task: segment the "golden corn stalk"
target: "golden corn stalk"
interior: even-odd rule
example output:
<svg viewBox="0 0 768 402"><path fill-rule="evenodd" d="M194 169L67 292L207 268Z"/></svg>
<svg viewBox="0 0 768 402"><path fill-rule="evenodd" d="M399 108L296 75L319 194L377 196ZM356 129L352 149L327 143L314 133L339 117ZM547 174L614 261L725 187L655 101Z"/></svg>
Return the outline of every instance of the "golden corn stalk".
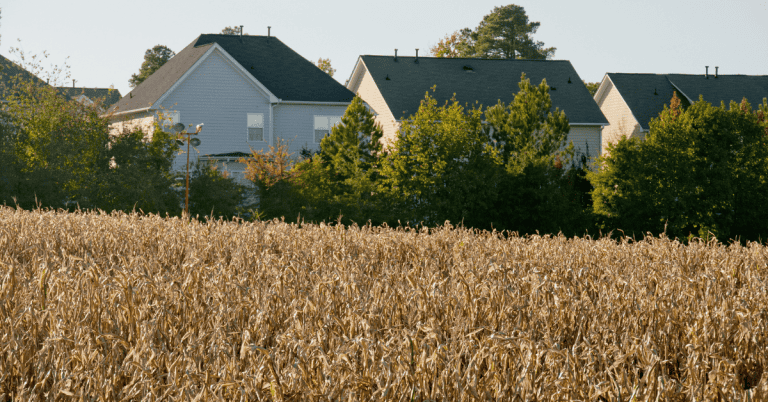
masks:
<svg viewBox="0 0 768 402"><path fill-rule="evenodd" d="M0 400L186 401L191 400L260 401L550 401L641 401L768 400L767 360L768 316L768 252L764 246L694 242L688 245L662 237L637 241L539 236L517 237L444 226L433 230L286 224L278 221L254 223L186 220L137 215L0 209Z"/></svg>

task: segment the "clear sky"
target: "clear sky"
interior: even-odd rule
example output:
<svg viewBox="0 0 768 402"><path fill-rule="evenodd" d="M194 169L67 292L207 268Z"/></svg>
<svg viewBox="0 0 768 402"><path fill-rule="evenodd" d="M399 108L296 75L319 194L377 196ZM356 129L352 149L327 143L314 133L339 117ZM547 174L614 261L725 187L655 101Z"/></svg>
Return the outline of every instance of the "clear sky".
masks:
<svg viewBox="0 0 768 402"><path fill-rule="evenodd" d="M483 0L392 0L385 2L342 0L310 1L273 0L221 1L178 0L121 2L108 0L12 0L1 5L0 36L0 55L19 61L9 49L19 47L28 55L49 53L45 66L66 64L78 87L115 87L124 95L129 92L128 78L141 66L145 50L161 43L178 52L202 33L219 33L224 26L244 25L244 32L254 35L266 35L268 26L272 26L272 34L310 61L328 57L337 70L334 77L343 84L349 76L359 54L392 55L397 47L400 55L413 55L418 47L421 56L442 37L458 29L475 26L496 6L508 4ZM719 66L721 74L768 75L768 0L693 1L665 0L627 1L519 0L515 3L523 6L531 20L542 24L534 38L557 48L555 59L570 60L582 79L599 82L606 72L704 74L704 65Z"/></svg>

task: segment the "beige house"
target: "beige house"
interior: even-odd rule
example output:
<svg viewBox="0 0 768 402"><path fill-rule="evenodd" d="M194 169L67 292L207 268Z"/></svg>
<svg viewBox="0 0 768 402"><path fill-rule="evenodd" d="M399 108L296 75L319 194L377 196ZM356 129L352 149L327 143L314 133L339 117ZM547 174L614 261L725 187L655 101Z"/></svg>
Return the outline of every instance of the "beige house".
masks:
<svg viewBox="0 0 768 402"><path fill-rule="evenodd" d="M569 61L537 60L512 60L384 56L363 55L359 58L346 86L362 98L375 114L375 119L383 128L385 145L394 142L402 120L414 114L428 91L441 104L455 96L460 103L494 106L499 100L508 104L519 90L518 84L523 73L537 86L545 78L550 88L550 94L553 106L565 112L570 121L571 128L568 138L574 145L578 154L591 158L600 155L602 126L609 124L591 97L589 92Z"/></svg>
<svg viewBox="0 0 768 402"><path fill-rule="evenodd" d="M603 128L602 145L602 152L605 153L609 144L618 142L623 137L644 139L650 128L649 124L652 119L657 117L664 107L669 104L675 91L685 107L699 100L700 95L706 101L718 106L722 102L728 104L731 100L739 102L746 97L754 107L768 96L768 76L720 75L716 69L714 74L709 74L707 69L704 75L671 74L642 74L606 73L595 95L594 99L610 124Z"/></svg>

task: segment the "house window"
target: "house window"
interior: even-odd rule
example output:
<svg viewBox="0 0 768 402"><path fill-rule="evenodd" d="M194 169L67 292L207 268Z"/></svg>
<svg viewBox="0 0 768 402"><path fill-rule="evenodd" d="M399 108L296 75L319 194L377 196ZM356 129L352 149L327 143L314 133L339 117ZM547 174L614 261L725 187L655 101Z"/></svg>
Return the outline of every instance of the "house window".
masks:
<svg viewBox="0 0 768 402"><path fill-rule="evenodd" d="M172 129L174 125L180 123L180 113L177 111L172 112L168 111L166 112L162 112L160 116L162 117L161 126L164 130L168 130Z"/></svg>
<svg viewBox="0 0 768 402"><path fill-rule="evenodd" d="M323 138L330 133L331 128L337 124L339 124L341 120L341 116L314 116L314 139L316 143L320 143Z"/></svg>
<svg viewBox="0 0 768 402"><path fill-rule="evenodd" d="M264 133L263 114L259 113L247 113L247 121L248 141L264 141Z"/></svg>

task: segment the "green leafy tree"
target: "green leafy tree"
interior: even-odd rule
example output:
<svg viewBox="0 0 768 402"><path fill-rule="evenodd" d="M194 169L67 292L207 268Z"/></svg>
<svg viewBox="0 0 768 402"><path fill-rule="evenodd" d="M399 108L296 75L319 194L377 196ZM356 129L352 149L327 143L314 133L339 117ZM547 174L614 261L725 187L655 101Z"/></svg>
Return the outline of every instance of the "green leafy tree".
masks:
<svg viewBox="0 0 768 402"><path fill-rule="evenodd" d="M380 202L381 194L377 191L380 164L384 154L381 140L383 132L380 126L376 123L372 112L366 108L361 98L355 97L342 116L340 124L333 127L330 134L321 141L320 152L314 157L301 163L298 168L302 173L301 177L302 189L308 202L308 210L305 215L317 221L333 221L342 216L344 222L354 221L360 223L370 220L374 223L381 223L384 218Z"/></svg>
<svg viewBox="0 0 768 402"><path fill-rule="evenodd" d="M449 35L447 35L434 46L430 48L430 55L434 57L447 58L471 57L473 53L472 44L474 43L471 36L472 30L466 27L465 29L459 30Z"/></svg>
<svg viewBox="0 0 768 402"><path fill-rule="evenodd" d="M222 28L221 34L228 35L240 35L242 32L242 27L240 26L228 26L223 29ZM248 33L244 33L244 35L248 35Z"/></svg>
<svg viewBox="0 0 768 402"><path fill-rule="evenodd" d="M238 183L225 172L218 171L212 163L196 163L190 177L190 203L189 210L191 216L210 216L230 219L240 214L242 205L245 199L247 188Z"/></svg>
<svg viewBox="0 0 768 402"><path fill-rule="evenodd" d="M152 136L148 138L139 128L112 136L108 145L109 166L102 169L99 179L100 187L96 204L98 208L109 211L118 210L129 212L133 210L151 213L179 215L181 211L180 197L174 189L175 183L172 162L178 149L174 136L161 130L156 126Z"/></svg>
<svg viewBox="0 0 768 402"><path fill-rule="evenodd" d="M681 238L692 236L708 237L713 235L723 240L738 236L746 240L765 239L768 231L761 223L768 221L768 211L764 207L764 200L768 198L768 148L765 123L760 121L760 113L768 109L766 100L756 113L745 99L739 104L732 102L727 110L725 104L715 107L701 99L684 110L676 93L667 109L650 122L650 130L644 141L637 139L623 139L608 148L608 154L599 161L601 168L587 175L593 186L594 210L604 230L619 229L629 235L642 235L648 232L655 234L665 232L669 235Z"/></svg>
<svg viewBox="0 0 768 402"><path fill-rule="evenodd" d="M430 50L435 57L472 57L496 59L551 59L556 51L555 47L545 48L543 42L534 40L532 36L538 29L541 23L530 21L523 7L513 4L495 7L490 14L486 15L475 29L466 28L447 37Z"/></svg>
<svg viewBox="0 0 768 402"><path fill-rule="evenodd" d="M537 86L533 86L523 73L519 86L520 90L509 105L500 102L485 111L486 120L493 129L491 138L500 152L500 157L504 165L504 171L499 180L499 195L494 208L487 214L495 219L495 226L526 233L540 232L555 233L560 231L573 232L584 229L589 220L584 211L584 203L578 196L578 169L572 164L573 146L567 139L570 128L569 121L564 112L552 107L548 84L544 80Z"/></svg>
<svg viewBox="0 0 768 402"><path fill-rule="evenodd" d="M161 67L170 59L175 56L175 52L163 45L157 45L152 48L147 50L144 56L144 60L141 66L138 74L133 74L129 80L130 87L134 88L140 84Z"/></svg>
<svg viewBox="0 0 768 402"><path fill-rule="evenodd" d="M587 88L592 96L594 97L601 83L597 82L588 82L584 81L584 83Z"/></svg>
<svg viewBox="0 0 768 402"><path fill-rule="evenodd" d="M330 59L328 58L319 58L316 64L316 66L326 73L330 76L333 77L334 73L336 72L336 69L332 68Z"/></svg>
<svg viewBox="0 0 768 402"><path fill-rule="evenodd" d="M252 150L250 157L238 160L246 165L245 177L254 183L259 202L257 216L264 219L284 218L290 221L299 218L307 203L299 187L299 176L301 172L295 167L299 160L294 153L289 152L289 146L287 142L278 138L275 145L270 145L268 150Z"/></svg>
<svg viewBox="0 0 768 402"><path fill-rule="evenodd" d="M487 213L497 196L496 175L502 162L496 149L492 146L482 124L482 111L478 108L466 109L454 99L439 108L436 100L427 93L417 112L403 122L393 147L383 165L384 187L388 198L394 202L393 209L406 222L436 225L448 220L454 223L463 223L468 226L483 227L488 224Z"/></svg>

